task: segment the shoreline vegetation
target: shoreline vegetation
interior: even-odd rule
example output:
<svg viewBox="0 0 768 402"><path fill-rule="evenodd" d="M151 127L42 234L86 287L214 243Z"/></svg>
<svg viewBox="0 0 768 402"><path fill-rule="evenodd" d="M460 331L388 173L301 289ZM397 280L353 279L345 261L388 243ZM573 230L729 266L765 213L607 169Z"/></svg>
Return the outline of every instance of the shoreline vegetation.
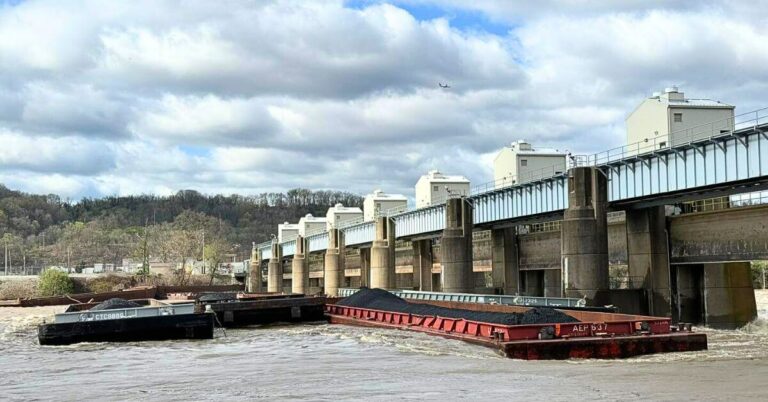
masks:
<svg viewBox="0 0 768 402"><path fill-rule="evenodd" d="M41 289L42 280L40 276L32 276L9 279L0 278L0 300L11 300L50 296L63 296L67 294L94 293L100 293L123 290L138 286L171 286L180 284L179 278L175 276L170 277L154 276L143 277L138 275L132 275L119 273L107 274L99 274L91 276L70 276L60 271L45 271L49 272L58 272L67 277L63 281L71 283L71 287L63 286L56 287L56 290L52 292ZM232 279L228 276L219 276L212 284L209 275L192 275L187 278L186 285L230 285ZM63 279L56 279L57 282Z"/></svg>
<svg viewBox="0 0 768 402"><path fill-rule="evenodd" d="M214 268L209 279L214 279L216 266L226 261L242 261L251 255L251 244L269 240L280 222L296 222L305 215L324 216L328 208L340 203L346 206L361 207L363 199L358 195L341 191L295 189L282 193L263 193L249 196L231 195L205 195L193 190L183 190L168 196L147 195L94 198L85 198L79 201L63 200L57 195L35 195L12 190L0 184L0 251L3 255L0 268L6 275L36 274L53 267L76 273L99 264L121 267L125 264L141 270L153 263L172 264L184 272L195 263L204 262L205 266Z"/></svg>

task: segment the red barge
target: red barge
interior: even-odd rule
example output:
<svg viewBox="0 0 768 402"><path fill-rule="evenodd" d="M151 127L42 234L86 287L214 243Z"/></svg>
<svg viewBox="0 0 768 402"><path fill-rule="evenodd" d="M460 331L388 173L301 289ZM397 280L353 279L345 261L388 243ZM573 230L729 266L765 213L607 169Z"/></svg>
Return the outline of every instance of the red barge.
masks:
<svg viewBox="0 0 768 402"><path fill-rule="evenodd" d="M421 315L331 304L330 300L326 307L326 315L331 323L415 331L464 341L497 349L502 354L510 358L530 360L585 358L604 359L625 358L640 355L660 353L707 350L707 339L705 334L691 332L691 325L672 326L669 318L587 311L559 310L575 319L579 322L514 325L507 325L436 316ZM442 307L487 312L522 313L530 307L499 305L488 305L472 303L428 301L423 303Z"/></svg>

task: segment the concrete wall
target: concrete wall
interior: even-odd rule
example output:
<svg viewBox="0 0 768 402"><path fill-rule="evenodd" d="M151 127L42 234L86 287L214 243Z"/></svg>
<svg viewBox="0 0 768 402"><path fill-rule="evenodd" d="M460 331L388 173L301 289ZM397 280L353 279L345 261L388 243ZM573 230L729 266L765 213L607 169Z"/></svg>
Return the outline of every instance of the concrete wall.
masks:
<svg viewBox="0 0 768 402"><path fill-rule="evenodd" d="M712 135L713 131L717 134L721 130L733 130L733 119L734 113L733 109L693 108L670 107L669 114L671 141L669 145L674 146L688 142L694 139L706 138ZM674 122L673 113L682 113L682 122Z"/></svg>
<svg viewBox="0 0 768 402"><path fill-rule="evenodd" d="M551 176L555 171L564 172L566 169L566 159L565 155L537 154L531 152L520 154L514 151L509 147L504 147L499 153L494 161L494 183L496 187L501 187L517 183L523 183L543 177L539 174L543 169L549 173L544 176ZM522 160L526 160L526 166L522 166Z"/></svg>
<svg viewBox="0 0 768 402"><path fill-rule="evenodd" d="M545 269L559 269L561 265L561 235L560 231L549 231L524 234L518 235L519 253L519 264L520 270Z"/></svg>
<svg viewBox="0 0 768 402"><path fill-rule="evenodd" d="M634 150L633 144L644 143L647 138L648 149L641 148L640 152L649 152L654 144L658 145L662 142L666 142L666 146L675 146L689 141L693 139L704 138L712 135L712 129L716 133L722 130L733 130L733 108L700 108L672 106L668 107L666 102L655 98L650 98L644 100L626 119L628 150ZM673 113L682 113L682 122L674 122ZM718 122L711 125L706 123ZM672 139L668 138L672 132Z"/></svg>
<svg viewBox="0 0 768 402"><path fill-rule="evenodd" d="M667 135L669 131L669 127L667 115L667 108L665 104L654 98L647 98L626 118L627 140L627 144L630 145L645 141L645 139L653 140L655 138L659 141L667 141Z"/></svg>
<svg viewBox="0 0 768 402"><path fill-rule="evenodd" d="M363 217L365 221L373 221L379 213L392 210L398 210L403 211L407 209L407 199L400 199L388 200L384 198L378 199L370 195L364 199Z"/></svg>
<svg viewBox="0 0 768 402"><path fill-rule="evenodd" d="M705 311L705 322L709 327L730 329L740 327L755 319L757 315L755 296L753 288L749 262L733 262L731 263L704 264L704 289Z"/></svg>
<svg viewBox="0 0 768 402"><path fill-rule="evenodd" d="M337 228L343 223L357 220L361 219L363 215L362 211L358 212L346 212L348 211L340 212L330 207L326 215L326 230L330 230L332 228Z"/></svg>
<svg viewBox="0 0 768 402"><path fill-rule="evenodd" d="M614 265L626 265L628 260L627 247L627 242L626 223L622 218L621 220L608 223L608 238L609 260L609 264Z"/></svg>
<svg viewBox="0 0 768 402"><path fill-rule="evenodd" d="M416 207L419 208L430 206L436 203L443 203L449 196L449 192L454 195L460 195L465 196L469 195L470 189L470 182L458 181L453 182L440 180L436 181L430 181L426 176L422 176L417 183L415 187Z"/></svg>
<svg viewBox="0 0 768 402"><path fill-rule="evenodd" d="M768 205L756 206L696 213L671 217L669 218L671 249L671 263L684 263L730 261L763 260L768 258Z"/></svg>

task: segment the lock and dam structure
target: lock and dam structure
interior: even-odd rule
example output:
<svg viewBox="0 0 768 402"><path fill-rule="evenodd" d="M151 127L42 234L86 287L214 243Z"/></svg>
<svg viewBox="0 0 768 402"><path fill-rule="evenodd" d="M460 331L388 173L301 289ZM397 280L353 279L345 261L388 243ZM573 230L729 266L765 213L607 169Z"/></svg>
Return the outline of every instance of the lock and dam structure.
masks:
<svg viewBox="0 0 768 402"><path fill-rule="evenodd" d="M670 316L675 320L726 328L741 326L757 315L749 261L768 259L768 204L736 201L738 195L765 191L768 184L768 119L763 108L734 125L734 129L691 135L691 139L668 147L651 142L635 144L588 156L570 157L566 172L549 174L518 184L492 185L423 208L379 214L371 221L348 222L327 230L255 245L247 282L251 291L337 294L339 288L364 286L388 289L413 289L427 291L583 298L591 305L616 305L622 312Z"/></svg>

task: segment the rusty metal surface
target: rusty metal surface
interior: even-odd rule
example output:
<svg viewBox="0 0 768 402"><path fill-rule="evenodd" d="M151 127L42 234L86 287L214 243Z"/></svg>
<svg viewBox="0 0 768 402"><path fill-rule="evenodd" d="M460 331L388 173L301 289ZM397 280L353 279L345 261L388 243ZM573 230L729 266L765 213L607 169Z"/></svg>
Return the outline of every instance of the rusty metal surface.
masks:
<svg viewBox="0 0 768 402"><path fill-rule="evenodd" d="M491 338L501 341L508 341L530 339L539 339L539 335L543 328L552 328L554 337L560 338L599 336L604 334L611 336L633 334L643 332L658 334L671 332L670 318L646 317L638 319L626 319L626 317L611 317L605 313L599 313L604 320L584 321L575 323L545 324L506 325L434 316L423 316L397 312L384 311L337 305L326 305L326 312L330 315L344 316L368 321L385 323L425 332L436 331L474 336L484 338Z"/></svg>
<svg viewBox="0 0 768 402"><path fill-rule="evenodd" d="M230 311L261 310L276 309L289 307L314 306L325 304L325 297L313 297L286 297L275 299L253 300L248 300L229 302L218 302L209 304L215 312Z"/></svg>
<svg viewBox="0 0 768 402"><path fill-rule="evenodd" d="M305 294L295 293L288 294L278 293L238 293L235 297L239 300L262 300L273 299L294 298L298 298L305 297Z"/></svg>
<svg viewBox="0 0 768 402"><path fill-rule="evenodd" d="M647 354L694 351L707 350L707 339L705 334L687 333L671 333L658 335L623 336L606 338L589 338L521 341L502 343L501 348L505 356L510 358L530 360L551 359L571 359L575 358L586 359L604 359L625 358Z"/></svg>
<svg viewBox="0 0 768 402"><path fill-rule="evenodd" d="M499 341L491 336L478 336L477 334L446 331L403 324L396 319L391 322L341 315L331 314L327 316L332 324L337 324L405 330L412 330L446 338L459 340L496 349L502 354L510 358L530 360L548 359L595 358L605 359L624 358L645 354L707 350L706 334L679 332L660 334L651 334L573 337L550 340L529 339L507 342Z"/></svg>

